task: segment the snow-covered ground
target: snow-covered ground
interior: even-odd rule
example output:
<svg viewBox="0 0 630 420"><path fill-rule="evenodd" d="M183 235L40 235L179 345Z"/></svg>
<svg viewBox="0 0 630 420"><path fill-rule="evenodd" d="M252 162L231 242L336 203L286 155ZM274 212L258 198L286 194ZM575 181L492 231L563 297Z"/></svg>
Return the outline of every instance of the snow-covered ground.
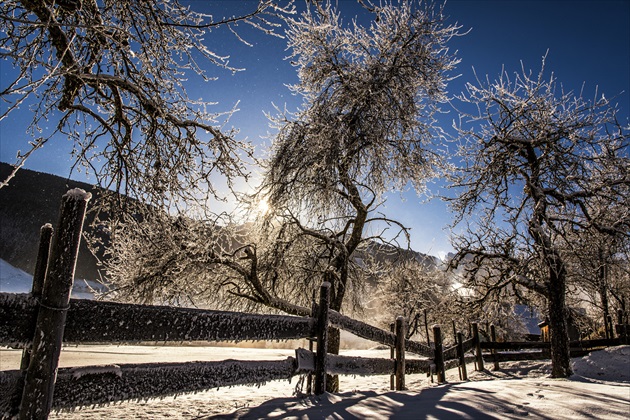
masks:
<svg viewBox="0 0 630 420"><path fill-rule="evenodd" d="M576 374L568 380L551 379L549 361L502 363L500 371L474 372L472 364L467 367L471 381L460 382L456 368L447 373L448 383L437 385L424 375L407 375L407 392L389 391L389 376L352 377L342 376L342 391L338 394L325 394L319 397L295 397L295 390L303 385L297 377L290 381L273 381L259 387L233 387L147 401L133 401L52 414L50 419L237 419L284 418L309 419L512 419L525 417L535 419L630 419L630 346L620 346L572 360ZM263 360L283 359L294 354L292 350L188 346L181 347L159 346L67 346L62 352L60 366L83 366L93 364L238 359ZM0 349L1 369L14 369L19 362L19 350ZM368 357L388 357L388 350L353 350L344 354Z"/></svg>

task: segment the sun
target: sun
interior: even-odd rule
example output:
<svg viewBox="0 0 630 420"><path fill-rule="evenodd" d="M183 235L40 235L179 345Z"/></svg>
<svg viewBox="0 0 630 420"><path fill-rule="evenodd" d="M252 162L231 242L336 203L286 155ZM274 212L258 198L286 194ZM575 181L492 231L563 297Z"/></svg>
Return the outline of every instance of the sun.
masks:
<svg viewBox="0 0 630 420"><path fill-rule="evenodd" d="M270 208L268 201L264 198L257 202L257 213L262 216L266 215L269 212Z"/></svg>

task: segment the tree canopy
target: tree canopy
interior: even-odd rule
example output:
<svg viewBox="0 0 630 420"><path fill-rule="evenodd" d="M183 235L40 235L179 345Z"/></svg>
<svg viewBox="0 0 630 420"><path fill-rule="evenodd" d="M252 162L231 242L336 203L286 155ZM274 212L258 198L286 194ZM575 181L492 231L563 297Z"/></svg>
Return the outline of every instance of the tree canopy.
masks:
<svg viewBox="0 0 630 420"><path fill-rule="evenodd" d="M547 298L552 335L553 375L563 377L570 375L566 304L566 288L569 248L565 247L575 234L587 237L592 230L612 236L629 236L630 180L630 129L616 119L616 108L602 95L589 102L571 92L560 91L553 75L547 78L543 69L537 74L525 71L511 78L504 72L497 81L467 85L467 91L459 98L466 104L472 104L479 112L463 116L464 124L459 126L460 139L458 156L463 163L449 176L457 196L450 202L458 218L468 229L455 242L458 253L452 265L462 263L469 267L469 284L480 288L484 297L509 287L514 294L522 287L535 291Z"/></svg>
<svg viewBox="0 0 630 420"><path fill-rule="evenodd" d="M81 167L94 175L101 186L153 204L174 203L181 199L196 199L216 193L210 175L216 173L229 183L235 178L247 174L240 154L251 155L252 151L248 144L237 139L235 130L224 130L219 123L231 113L230 109L213 112L211 99L202 100L188 96L186 81L193 76L209 81L213 76L207 64L234 72L239 69L230 66L228 56L223 55L205 38L214 29L244 22L272 35L279 26L277 14L293 12L291 1L261 0L252 4L251 12L242 16L220 19L193 10L176 1L8 0L0 3L0 59L10 61L15 71L12 77L3 77L0 96L9 104L0 119L4 120L24 103L32 108L33 116L28 132L33 137L26 150L17 156L16 171L33 151L42 147L58 133L73 141L74 167Z"/></svg>
<svg viewBox="0 0 630 420"><path fill-rule="evenodd" d="M263 180L252 201L267 201L269 208L257 231L246 237L225 241L227 230L193 247L199 256L189 259L214 268L200 278L216 296L226 297L229 302L251 304L298 314L308 313L311 295L326 274L332 279L331 308L339 311L362 291L370 274L368 250L376 242L396 241L396 237L367 231L371 224L383 223L394 227L406 238L406 227L378 211L385 193L394 188L403 189L411 182L419 191L434 171L439 157L431 147L442 136L433 116L447 99L445 87L457 62L446 45L459 29L453 25L447 25L439 7L411 0L383 1L377 6L364 1L366 19L344 22L333 1L309 2L302 14L286 18L286 36L290 58L298 73L299 82L289 88L304 101L295 113L284 113L272 119L278 130L273 140L269 159L263 160ZM167 296L166 288L177 291L194 290L181 284L190 280L161 276L166 270L159 264L128 264L140 270L120 277L125 286L141 288L153 279L161 279L154 286ZM148 282L137 283L136 275L150 267L158 267ZM335 353L339 350L338 332L328 351ZM176 262L187 255L190 247L186 244L186 252L177 253ZM179 264L168 258L169 266L183 267L185 263ZM119 267L124 266L123 259L115 260ZM232 232L238 234L239 228L232 226Z"/></svg>
<svg viewBox="0 0 630 420"><path fill-rule="evenodd" d="M419 4L413 1L387 2L370 9L372 21L366 27L356 21L344 22L340 14L329 2L318 3L297 19L290 20L287 36L291 62L297 69L300 81L289 88L304 99L302 107L295 115L284 115L275 120L280 130L275 140L263 185L272 208L309 206L309 213L328 216L330 211L343 213L359 199L371 202L392 188L402 188L410 181L419 191L433 172L438 155L428 146L440 138L440 128L435 124L434 115L440 104L446 101L446 84L458 60L450 54L446 43L457 34L457 26L446 25L442 10L430 4Z"/></svg>

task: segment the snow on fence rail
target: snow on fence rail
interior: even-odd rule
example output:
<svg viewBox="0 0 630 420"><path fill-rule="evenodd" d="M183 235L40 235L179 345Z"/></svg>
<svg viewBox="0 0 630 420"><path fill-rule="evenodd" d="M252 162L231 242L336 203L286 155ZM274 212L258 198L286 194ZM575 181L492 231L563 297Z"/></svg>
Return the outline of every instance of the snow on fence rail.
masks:
<svg viewBox="0 0 630 420"><path fill-rule="evenodd" d="M295 358L291 357L284 360L272 361L239 361L235 360L176 363L127 364L59 369L55 385L52 409L72 409L78 407L95 405L134 399L139 400L236 385L258 384L273 380L290 379L295 373ZM6 378L2 381L16 383L20 375L19 371L2 372Z"/></svg>
<svg viewBox="0 0 630 420"><path fill-rule="evenodd" d="M264 315L160 306L139 305L77 299L70 299L67 312L63 343L127 343L155 341L159 342L206 341L284 340L304 338L314 336L316 326L314 318L277 315ZM15 347L30 346L33 337L32 327L35 323L39 306L37 300L28 294L20 294L0 293L0 345Z"/></svg>
<svg viewBox="0 0 630 420"><path fill-rule="evenodd" d="M365 339L388 346L393 347L395 344L396 334L378 328L363 322L350 318L330 309L330 322L332 326L345 330ZM433 349L418 342L406 339L405 346L406 351L423 356L429 357L433 357L434 353Z"/></svg>

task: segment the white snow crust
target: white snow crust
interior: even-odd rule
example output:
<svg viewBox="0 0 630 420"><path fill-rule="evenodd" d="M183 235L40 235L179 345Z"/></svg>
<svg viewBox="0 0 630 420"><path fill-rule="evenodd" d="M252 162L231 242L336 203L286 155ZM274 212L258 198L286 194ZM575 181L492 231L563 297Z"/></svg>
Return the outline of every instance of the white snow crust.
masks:
<svg viewBox="0 0 630 420"><path fill-rule="evenodd" d="M68 197L76 201L84 200L87 201L91 199L92 195L92 194L80 188L75 188L67 191L64 195L64 197Z"/></svg>
<svg viewBox="0 0 630 420"><path fill-rule="evenodd" d="M79 379L84 376L95 375L110 374L114 375L118 377L122 377L122 371L119 365L112 364L110 365L100 365L85 367L76 367L71 369L70 373L74 379Z"/></svg>

